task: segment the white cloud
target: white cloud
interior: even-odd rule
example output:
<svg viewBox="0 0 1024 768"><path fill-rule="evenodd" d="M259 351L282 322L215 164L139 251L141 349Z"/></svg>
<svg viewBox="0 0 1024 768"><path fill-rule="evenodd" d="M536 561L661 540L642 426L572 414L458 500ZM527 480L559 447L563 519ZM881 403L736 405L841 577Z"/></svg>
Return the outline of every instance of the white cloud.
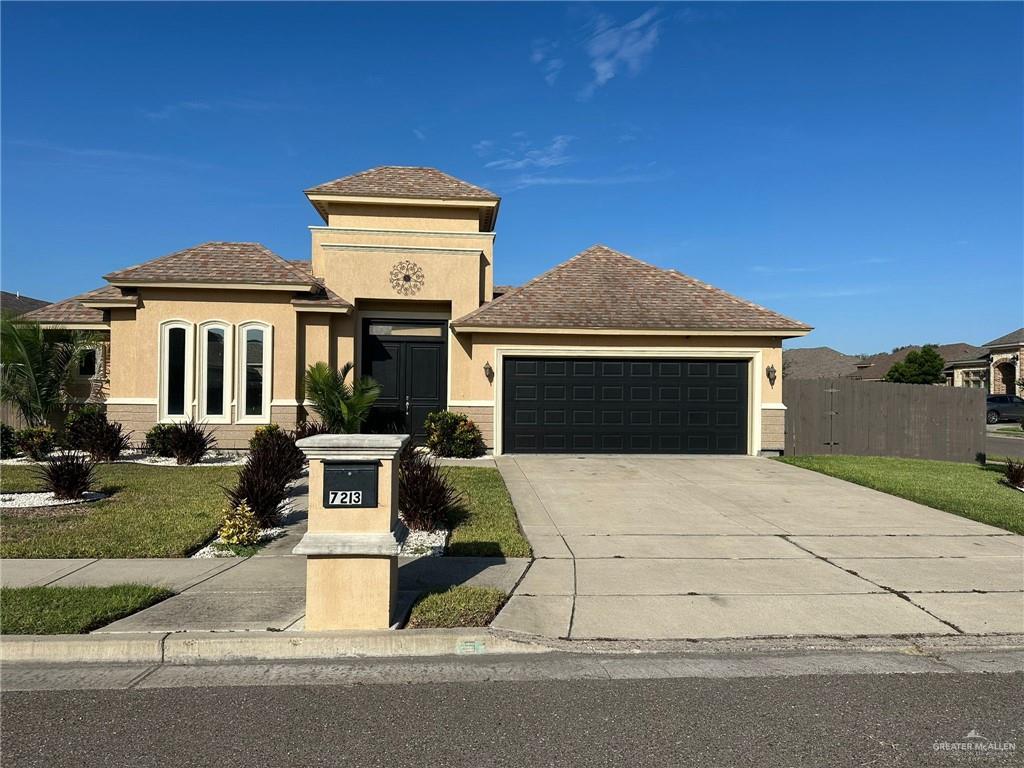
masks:
<svg viewBox="0 0 1024 768"><path fill-rule="evenodd" d="M599 176L553 176L541 174L523 174L513 179L507 189L513 191L540 186L612 186L625 184L644 183L663 180L671 176L670 172L617 174Z"/></svg>
<svg viewBox="0 0 1024 768"><path fill-rule="evenodd" d="M652 8L626 24L617 27L611 18L604 14L596 14L590 26L590 34L585 46L594 78L581 90L579 97L584 100L590 98L596 90L610 81L623 69L635 76L643 69L658 41L660 22L657 18L658 8Z"/></svg>
<svg viewBox="0 0 1024 768"><path fill-rule="evenodd" d="M554 85L565 66L564 60L553 55L559 45L557 41L551 41L544 39L539 39L534 41L530 56L530 61L541 69L545 82L550 86Z"/></svg>
<svg viewBox="0 0 1024 768"><path fill-rule="evenodd" d="M240 98L215 101L187 100L166 104L158 108L150 110L143 110L143 115L147 118L154 121L163 121L182 114L206 112L259 112L268 111L279 108L279 105L264 101Z"/></svg>
<svg viewBox="0 0 1024 768"><path fill-rule="evenodd" d="M550 168L563 165L570 162L571 158L565 153L575 137L563 134L555 136L545 147L533 147L527 139L521 139L512 146L501 149L498 157L485 163L485 167L500 170L519 170L527 168ZM492 147L492 142L488 149Z"/></svg>
<svg viewBox="0 0 1024 768"><path fill-rule="evenodd" d="M478 156L483 157L490 155L493 151L496 143L492 140L486 139L482 139L473 145L473 150Z"/></svg>
<svg viewBox="0 0 1024 768"><path fill-rule="evenodd" d="M426 141L427 137L425 133L421 129L417 128L413 128L412 131L413 135L421 142Z"/></svg>

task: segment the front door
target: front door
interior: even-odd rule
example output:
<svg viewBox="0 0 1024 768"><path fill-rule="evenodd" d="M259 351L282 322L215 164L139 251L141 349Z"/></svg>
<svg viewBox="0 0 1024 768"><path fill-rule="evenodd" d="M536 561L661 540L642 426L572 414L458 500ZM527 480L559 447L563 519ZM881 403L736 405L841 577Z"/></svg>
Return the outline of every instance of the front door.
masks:
<svg viewBox="0 0 1024 768"><path fill-rule="evenodd" d="M424 442L423 422L428 413L446 409L446 366L447 356L446 321L366 319L363 324L361 374L376 379L382 390L368 421L368 431L412 434L414 442Z"/></svg>

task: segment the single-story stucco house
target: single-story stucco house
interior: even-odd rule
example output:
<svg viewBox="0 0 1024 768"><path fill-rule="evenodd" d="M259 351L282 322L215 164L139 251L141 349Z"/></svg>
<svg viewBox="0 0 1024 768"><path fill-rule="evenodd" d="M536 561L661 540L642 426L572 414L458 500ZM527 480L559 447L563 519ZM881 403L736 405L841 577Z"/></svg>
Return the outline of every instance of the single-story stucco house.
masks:
<svg viewBox="0 0 1024 768"><path fill-rule="evenodd" d="M207 242L105 275L106 286L25 315L52 327L83 327L110 334L106 402L110 418L141 434L155 423L193 418L211 425L222 448L243 447L258 425L274 422L288 429L304 418L303 372L319 360L339 367L348 361L383 386L373 419L376 427L420 434L426 413L447 408L470 415L495 453L530 452L762 453L782 451L784 439L781 368L782 340L807 334L810 327L678 272L655 267L602 245L594 245L518 288L494 286L494 238L500 200L494 193L431 168L379 167L309 188L304 193L324 222L311 228L312 260L287 260L255 242Z"/></svg>
<svg viewBox="0 0 1024 768"><path fill-rule="evenodd" d="M1014 395L1019 394L1019 383L1024 377L1024 364L1021 359L1024 354L1024 327L987 342L982 350L982 354L971 357L965 356L948 361L943 372L949 385L958 387L983 388L990 394L1001 394Z"/></svg>

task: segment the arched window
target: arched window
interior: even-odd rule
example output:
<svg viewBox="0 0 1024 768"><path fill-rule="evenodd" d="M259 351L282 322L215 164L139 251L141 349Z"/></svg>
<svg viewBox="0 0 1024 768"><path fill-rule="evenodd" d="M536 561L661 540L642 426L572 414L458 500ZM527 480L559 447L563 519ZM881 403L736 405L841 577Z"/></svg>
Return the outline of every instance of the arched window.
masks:
<svg viewBox="0 0 1024 768"><path fill-rule="evenodd" d="M192 415L193 391L193 325L184 321L174 320L160 324L159 404L161 420L166 421L188 420Z"/></svg>
<svg viewBox="0 0 1024 768"><path fill-rule="evenodd" d="M231 423L232 377L232 325L219 321L203 322L199 327L199 409L200 419L214 423Z"/></svg>
<svg viewBox="0 0 1024 768"><path fill-rule="evenodd" d="M269 423L270 415L271 384L273 375L272 366L272 326L261 322L249 322L239 326L237 347L239 364L238 373L238 402L237 423Z"/></svg>

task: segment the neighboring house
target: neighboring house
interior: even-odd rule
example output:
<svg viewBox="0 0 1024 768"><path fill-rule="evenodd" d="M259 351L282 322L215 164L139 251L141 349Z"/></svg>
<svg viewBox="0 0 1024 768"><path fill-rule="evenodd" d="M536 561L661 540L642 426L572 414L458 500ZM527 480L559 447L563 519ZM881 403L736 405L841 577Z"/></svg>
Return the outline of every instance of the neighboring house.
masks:
<svg viewBox="0 0 1024 768"><path fill-rule="evenodd" d="M108 318L103 308L106 302L119 299L121 292L109 285L56 303L48 304L26 313L21 317L38 323L45 329L76 329L88 333L94 341L74 372L69 387L69 392L76 401L83 403L103 402L106 398L110 363L109 345L110 335Z"/></svg>
<svg viewBox="0 0 1024 768"><path fill-rule="evenodd" d="M0 312L13 316L20 316L30 311L38 309L49 304L50 302L21 295L20 292L13 293L6 291L0 291Z"/></svg>
<svg viewBox="0 0 1024 768"><path fill-rule="evenodd" d="M880 353L866 356L846 355L828 347L785 350L783 354L785 375L792 379L849 378L870 381L881 381L895 364L904 360L911 351L920 350L921 346L914 345L901 348L890 353ZM938 353L946 360L975 357L985 352L983 348L964 343L936 345Z"/></svg>
<svg viewBox="0 0 1024 768"><path fill-rule="evenodd" d="M948 362L944 371L948 383L953 386L986 388L990 394L1019 394L1019 383L1024 376L1021 359L1024 354L1024 328L1020 328L985 344L980 354Z"/></svg>
<svg viewBox="0 0 1024 768"><path fill-rule="evenodd" d="M372 428L421 434L425 414L445 408L469 414L495 452L635 452L756 453L783 449L782 340L807 334L810 327L672 270L661 269L598 244L520 287L494 287L494 236L500 199L493 193L430 168L380 167L310 188L304 192L324 222L311 228L312 261L287 261L258 243L208 242L105 275L106 287L28 315L53 325L110 329L109 416L139 433L156 423L193 418L211 424L222 447L243 447L258 425L274 422L288 429L304 418L303 371L319 360L338 367L352 359L358 375L373 376L383 389L372 419Z"/></svg>
<svg viewBox="0 0 1024 768"><path fill-rule="evenodd" d="M920 351L923 347L919 345L912 345L895 350L889 353L881 353L864 357L857 365L858 372L854 377L868 381L881 381L896 363L904 361L911 351ZM951 344L935 345L938 354L946 361L953 359L959 359L983 353L985 349L961 342Z"/></svg>

